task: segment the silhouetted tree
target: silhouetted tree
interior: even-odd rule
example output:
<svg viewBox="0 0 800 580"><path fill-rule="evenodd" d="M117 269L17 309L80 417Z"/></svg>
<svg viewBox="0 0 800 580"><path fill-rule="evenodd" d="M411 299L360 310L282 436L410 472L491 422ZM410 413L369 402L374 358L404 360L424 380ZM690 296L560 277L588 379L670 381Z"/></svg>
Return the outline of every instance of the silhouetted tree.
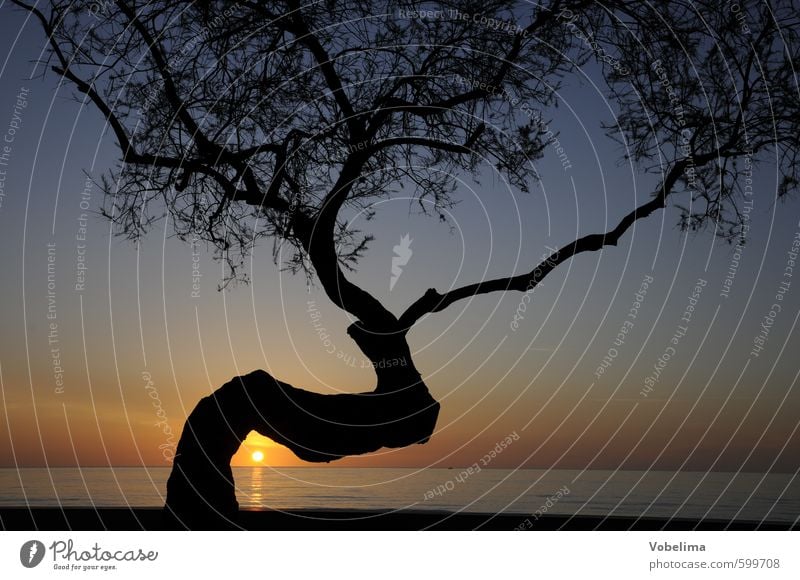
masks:
<svg viewBox="0 0 800 580"><path fill-rule="evenodd" d="M780 197L795 190L800 109L795 67L798 63L798 14L789 0L721 4L710 0L665 2L554 0L535 3L493 0L449 2L357 1L302 3L294 1L51 1L46 8L15 1L38 18L50 41L50 67L103 113L122 150L122 162L107 179L106 213L123 234L135 240L166 213L181 238L206 240L229 266L230 279L245 278L242 261L262 238L272 238L284 257L291 248L288 268L315 276L332 302L358 320L347 332L376 367L377 387L373 393L323 396L283 384L261 371L235 379L199 403L184 428L168 487L167 509L188 526L219 525L237 510L229 461L248 431L255 429L310 461L326 461L375 449L425 442L433 431L439 409L412 362L405 334L422 316L443 310L456 301L489 292L529 292L556 267L577 254L617 244L631 225L679 197L682 228L710 228L729 240L741 235L744 176L763 160L774 164L781 178ZM397 316L345 274L365 251L370 238L347 228L340 217L345 207L363 209L405 186L438 215L453 202L453 173L476 175L489 163L515 187L525 192L537 177L534 164L554 137L543 120L563 79L591 61L600 68L618 119L607 134L622 143L636 166L660 177L648 200L622 213L614 228L578 238L522 272L441 292L431 288ZM386 359L402 359L406 364L382 368Z"/></svg>

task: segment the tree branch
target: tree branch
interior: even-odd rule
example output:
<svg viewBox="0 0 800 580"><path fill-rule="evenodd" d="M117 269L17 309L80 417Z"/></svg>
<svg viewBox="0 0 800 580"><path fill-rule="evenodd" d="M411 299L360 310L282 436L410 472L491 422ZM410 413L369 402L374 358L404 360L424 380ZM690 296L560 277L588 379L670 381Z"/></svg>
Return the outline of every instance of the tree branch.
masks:
<svg viewBox="0 0 800 580"><path fill-rule="evenodd" d="M51 67L53 71L72 82L80 93L86 94L105 117L114 132L123 153L123 158L138 157L134 150L124 125L114 113L92 84L78 77L70 68L70 62L57 42L54 29L51 23L41 11L36 7L17 0L12 0L13 3L34 15L39 21L47 37L49 43L60 65Z"/></svg>
<svg viewBox="0 0 800 580"><path fill-rule="evenodd" d="M368 150L372 153L384 148L400 145L415 145L463 154L470 153L471 149L467 144L463 145L441 140L421 137L403 136L383 139L374 143Z"/></svg>
<svg viewBox="0 0 800 580"><path fill-rule="evenodd" d="M310 29L302 17L300 4L293 1L288 3L292 9L290 13L279 16L273 13L261 2L253 2L241 1L240 4L247 6L266 16L274 24L293 34L298 42L306 46L311 53L320 68L324 79L345 119L352 142L360 141L363 128L345 91L340 78L333 65L333 61L318 38Z"/></svg>
<svg viewBox="0 0 800 580"><path fill-rule="evenodd" d="M315 272L327 295L335 305L359 319L368 330L376 332L394 332L397 328L397 319L378 299L349 280L341 269L331 233L320 230L319 218L311 218L302 213L294 216L293 226L294 233L301 242L313 264Z"/></svg>
<svg viewBox="0 0 800 580"><path fill-rule="evenodd" d="M486 83L485 88L478 88L431 103L417 103L398 98L389 93L378 99L379 106L372 115L367 132L370 136L376 134L384 122L386 117L396 112L409 113L423 118L443 113L458 105L478 100L492 95L489 86L496 90L503 83L505 78L521 51L525 37L533 34L556 18L561 7L561 1L558 0L548 7L541 6L532 22L519 34L514 34L514 40L510 49L500 61L501 65L490 81ZM578 9L590 2L576 2L572 9ZM391 90L396 90L400 83L396 83Z"/></svg>
<svg viewBox="0 0 800 580"><path fill-rule="evenodd" d="M219 158L225 148L215 144L204 134L189 112L185 103L179 95L161 46L151 35L144 24L133 9L121 0L116 0L116 4L144 41L164 83L164 88L167 98L175 113L195 141L202 152L211 154Z"/></svg>
<svg viewBox="0 0 800 580"><path fill-rule="evenodd" d="M615 228L603 234L592 234L584 236L557 250L551 254L531 271L520 275L484 281L458 288L442 294L431 288L399 317L400 328L406 331L426 314L443 310L458 300L497 291L528 291L533 289L553 270L559 265L580 253L599 250L605 246L616 246L620 238L636 221L647 217L655 211L664 207L667 197L688 164L688 160L682 159L675 164L665 178L662 185L650 201L639 206L622 218Z"/></svg>
<svg viewBox="0 0 800 580"><path fill-rule="evenodd" d="M327 195L315 221L316 235L311 239L307 249L328 296L339 306L352 313L368 324L377 324L378 329L395 331L398 321L381 302L365 291L348 281L338 266L338 261L334 262L335 269L330 269L331 260L335 255L333 244L333 231L339 211L349 195L354 181L361 173L362 168L377 149L399 144L410 144L435 147L459 153L469 153L472 145L484 128L480 126L464 146L431 139L412 137L389 138L379 142L379 148L353 149L344 164L336 183ZM491 83L498 84L504 79L520 52L524 35L520 34L515 37L511 48ZM463 102L467 102L489 95L485 89L477 89L450 98L430 106L442 111L442 107L449 109ZM556 16L557 2L551 10L541 10L533 21L525 30L531 32L544 25ZM378 111L373 115L366 133L368 137L374 136L392 109ZM320 265L329 269L326 276L320 270ZM400 328L406 328L401 322Z"/></svg>

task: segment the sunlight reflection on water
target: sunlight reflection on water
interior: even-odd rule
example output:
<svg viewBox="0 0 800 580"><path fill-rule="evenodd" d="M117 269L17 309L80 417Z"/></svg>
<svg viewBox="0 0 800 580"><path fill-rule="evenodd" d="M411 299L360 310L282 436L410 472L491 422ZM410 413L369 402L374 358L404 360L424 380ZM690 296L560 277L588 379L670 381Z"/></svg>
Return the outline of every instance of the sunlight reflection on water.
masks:
<svg viewBox="0 0 800 580"><path fill-rule="evenodd" d="M614 515L738 518L758 520L795 521L800 515L800 485L791 474L743 474L687 472L676 474L668 472L537 470L485 470L459 479L461 469L300 468L234 467L239 503L244 508L288 509L428 509L453 511L534 513L560 490L569 489L546 509L551 514ZM157 507L163 505L168 468L53 468L20 469L0 469L0 506L118 506Z"/></svg>

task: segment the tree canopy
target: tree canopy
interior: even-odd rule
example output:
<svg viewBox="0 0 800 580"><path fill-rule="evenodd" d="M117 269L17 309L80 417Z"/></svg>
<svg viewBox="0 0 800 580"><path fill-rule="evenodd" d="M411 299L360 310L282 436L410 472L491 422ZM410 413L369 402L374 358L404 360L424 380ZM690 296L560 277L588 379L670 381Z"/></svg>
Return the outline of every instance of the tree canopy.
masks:
<svg viewBox="0 0 800 580"><path fill-rule="evenodd" d="M180 237L206 240L230 266L231 278L245 278L244 259L256 243L270 237L291 270L311 269L331 299L371 329L403 332L422 316L481 292L531 290L554 268L578 253L617 243L634 221L646 217L675 198L682 228L709 228L725 239L742 236L748 177L755 166L767 162L780 175L779 197L797 189L800 104L797 79L799 16L792 1L776 0L720 4L711 0L662 2L553 0L537 3L502 0L443 2L379 1L301 2L221 1L52 1L41 7L13 0L39 18L50 40L49 66L103 113L121 149L121 164L106 178L106 213L123 234L135 239L166 214ZM555 136L547 123L557 112L559 87L589 66L599 70L616 119L606 127L609 138L622 144L623 155L643 171L658 175L658 185L641 205L620 211L616 227L575 239L526 271L440 293L431 288L399 316L388 311L377 298L352 283L345 274L367 250L371 237L348 228L342 216L347 207L370 211L374 202L409 186L422 207L437 215L455 201L452 175L497 171L515 188L526 192L538 177L535 163Z"/></svg>

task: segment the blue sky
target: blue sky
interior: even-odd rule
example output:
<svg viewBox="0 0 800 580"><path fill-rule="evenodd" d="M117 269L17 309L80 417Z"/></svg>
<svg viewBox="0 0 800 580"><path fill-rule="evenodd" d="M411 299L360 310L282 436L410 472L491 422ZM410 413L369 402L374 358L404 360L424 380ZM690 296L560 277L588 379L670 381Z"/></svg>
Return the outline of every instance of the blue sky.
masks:
<svg viewBox="0 0 800 580"><path fill-rule="evenodd" d="M768 166L756 175L751 231L728 296L720 295L734 255L732 247L715 240L709 231L688 235L677 230L674 208L637 223L617 247L578 257L557 269L533 295L516 330L510 326L523 297L518 293L484 295L425 318L409 335L417 364L443 408L436 436L427 445L344 460L340 465L468 465L513 430L522 436L497 467L578 467L797 471L799 458L797 364L800 288L792 284L782 300L777 299L792 242L800 228L798 205L774 201L775 177ZM349 320L315 287L274 267L269 243L255 249L250 266L252 283L217 292L222 267L201 247L198 252L171 236L170 224L162 222L137 246L110 235L108 222L96 215L102 196L95 186L86 190L86 173L97 180L120 156L96 109L75 102L53 74L30 79L44 42L40 30L7 4L0 6L4 62L0 74L0 134L7 134L21 87L28 90L20 128L14 133L0 210L1 295L0 350L4 412L0 417L0 465L164 464L159 446L165 442L144 377L150 375L172 431L177 432L196 401L231 377L259 367L292 384L321 392L370 390L374 378L345 332ZM603 135L599 122L613 120L612 112L591 82L590 76L560 92L561 106L548 117L572 163L566 172L552 150L537 165L543 180L526 195L511 189L487 166L479 182L457 175L459 204L452 209L451 228L421 214L403 196L379 202L375 219L367 223L352 215L352 225L374 233L375 241L353 278L398 313L430 286L437 289L530 270L546 251L588 233L603 231L648 197L655 179L620 161L622 149ZM54 356L47 298L48 244L54 244L58 353ZM390 292L392 248L408 233L413 254ZM777 302L781 305L760 355L750 355L762 324ZM262 441L271 464L301 464L287 452ZM666 352L671 353L652 392L642 396L643 383ZM681 322L698 279L706 281L689 324ZM653 277L635 320L627 316L643 282ZM308 313L316 307L330 339L321 341ZM79 251L85 250L85 289L75 289ZM595 371L613 347L616 355L598 379ZM55 367L63 368L63 392L57 392ZM676 344L670 342L680 325L687 328ZM624 343L614 343L624 325ZM80 214L93 213L84 225Z"/></svg>

